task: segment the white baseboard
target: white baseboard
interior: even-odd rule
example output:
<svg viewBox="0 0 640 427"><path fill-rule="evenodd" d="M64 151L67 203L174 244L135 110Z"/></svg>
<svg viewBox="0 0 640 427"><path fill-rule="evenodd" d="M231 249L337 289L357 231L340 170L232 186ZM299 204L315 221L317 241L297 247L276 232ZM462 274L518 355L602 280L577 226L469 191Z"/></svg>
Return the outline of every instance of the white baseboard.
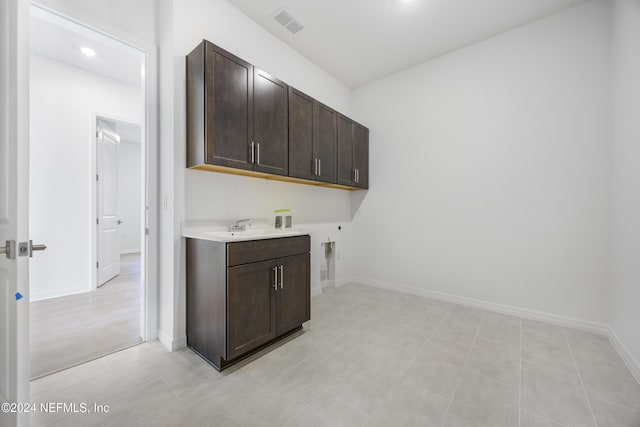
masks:
<svg viewBox="0 0 640 427"><path fill-rule="evenodd" d="M352 277L351 282L373 287L385 289L418 296L462 305L486 310L494 312L516 316L528 319L541 321L565 327L573 328L605 335L609 334L610 327L605 324L548 313L485 301L448 294L409 287L399 285L360 277Z"/></svg>
<svg viewBox="0 0 640 427"><path fill-rule="evenodd" d="M164 333L163 331L159 330L158 333L158 339L161 343L168 351L173 352L178 350L187 346L187 342L186 335L179 337L174 338L169 336L169 335Z"/></svg>
<svg viewBox="0 0 640 427"><path fill-rule="evenodd" d="M344 286L346 284L350 283L354 283L356 279L354 276L348 276L340 279L338 279L334 282L334 286L337 288Z"/></svg>
<svg viewBox="0 0 640 427"><path fill-rule="evenodd" d="M84 287L79 287L62 289L53 291L46 292L36 293L30 295L30 302L40 301L43 300L61 297L84 293L92 291L90 287L82 286Z"/></svg>
<svg viewBox="0 0 640 427"><path fill-rule="evenodd" d="M611 343L633 375L640 384L640 363L633 355L619 338L613 329L609 327L607 335Z"/></svg>
<svg viewBox="0 0 640 427"><path fill-rule="evenodd" d="M321 286L311 289L311 297L317 297L323 293L323 289L328 288L337 288L342 286L348 283L353 283L353 279L350 275L348 277L332 281L325 281L321 282Z"/></svg>

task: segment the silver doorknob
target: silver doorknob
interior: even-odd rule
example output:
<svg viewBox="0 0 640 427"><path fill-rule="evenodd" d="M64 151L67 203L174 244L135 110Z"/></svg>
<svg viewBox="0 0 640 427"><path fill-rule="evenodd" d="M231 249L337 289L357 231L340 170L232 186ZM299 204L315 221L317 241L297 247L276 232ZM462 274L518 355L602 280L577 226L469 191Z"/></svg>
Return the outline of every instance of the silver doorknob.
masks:
<svg viewBox="0 0 640 427"><path fill-rule="evenodd" d="M34 245L32 242L32 240L30 240L29 243L29 257L33 257L33 252L36 251L42 251L47 249L47 246L43 244L38 244Z"/></svg>
<svg viewBox="0 0 640 427"><path fill-rule="evenodd" d="M117 224L119 225L123 223L123 221L119 219L118 218Z"/></svg>
<svg viewBox="0 0 640 427"><path fill-rule="evenodd" d="M15 259L16 254L15 253L15 241L13 240L8 240L5 242L5 246L1 247L0 248L0 254L5 254L6 258L11 259Z"/></svg>

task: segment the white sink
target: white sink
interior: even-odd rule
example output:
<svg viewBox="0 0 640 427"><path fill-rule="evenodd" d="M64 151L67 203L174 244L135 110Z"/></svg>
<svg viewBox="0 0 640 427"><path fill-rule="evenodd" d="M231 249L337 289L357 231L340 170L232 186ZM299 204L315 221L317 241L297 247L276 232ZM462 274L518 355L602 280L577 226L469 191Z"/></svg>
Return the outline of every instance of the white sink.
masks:
<svg viewBox="0 0 640 427"><path fill-rule="evenodd" d="M204 232L204 234L215 236L219 236L224 238L228 238L248 236L256 236L265 234L270 230L258 229L253 230L235 231L216 231Z"/></svg>
<svg viewBox="0 0 640 427"><path fill-rule="evenodd" d="M286 237L303 234L299 231L289 230L261 229L250 229L243 231L202 231L202 236L209 240L223 242L230 241L253 240L273 238Z"/></svg>

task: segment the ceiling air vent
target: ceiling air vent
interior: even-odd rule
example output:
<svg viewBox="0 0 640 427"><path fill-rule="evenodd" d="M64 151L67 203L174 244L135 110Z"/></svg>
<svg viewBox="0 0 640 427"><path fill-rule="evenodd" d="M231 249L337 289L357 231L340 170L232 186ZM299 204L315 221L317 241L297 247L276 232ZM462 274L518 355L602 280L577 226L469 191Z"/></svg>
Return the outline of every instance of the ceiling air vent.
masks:
<svg viewBox="0 0 640 427"><path fill-rule="evenodd" d="M275 20L286 28L292 33L294 34L303 29L304 27L299 21L294 18L288 10L284 7L283 7L276 12L275 12L273 16Z"/></svg>

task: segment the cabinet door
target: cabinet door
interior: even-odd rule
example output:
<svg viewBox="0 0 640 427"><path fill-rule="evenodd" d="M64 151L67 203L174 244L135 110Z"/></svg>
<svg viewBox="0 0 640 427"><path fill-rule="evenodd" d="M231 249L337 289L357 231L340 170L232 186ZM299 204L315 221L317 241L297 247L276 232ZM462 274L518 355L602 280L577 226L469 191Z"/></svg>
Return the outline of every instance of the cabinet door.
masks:
<svg viewBox="0 0 640 427"><path fill-rule="evenodd" d="M315 161L316 157L314 151L314 108L315 102L312 98L297 90L290 87L289 90L289 176L306 179L315 179Z"/></svg>
<svg viewBox="0 0 640 427"><path fill-rule="evenodd" d="M356 171L356 175L355 186L361 188L369 188L368 168L369 158L368 160L369 148L368 150L369 142L369 133L368 129L354 122L353 128L354 140L353 160L354 168Z"/></svg>
<svg viewBox="0 0 640 427"><path fill-rule="evenodd" d="M337 128L338 132L337 141L337 147L338 153L337 157L338 165L338 184L353 186L354 182L353 151L353 122L347 118L339 114Z"/></svg>
<svg viewBox="0 0 640 427"><path fill-rule="evenodd" d="M288 86L279 80L254 67L253 90L253 141L255 145L255 161L254 170L262 172L281 175L288 175Z"/></svg>
<svg viewBox="0 0 640 427"><path fill-rule="evenodd" d="M310 320L310 255L308 253L282 258L276 259L276 265L279 269L279 285L276 294L276 334L281 334L289 331L299 326L304 322Z"/></svg>
<svg viewBox="0 0 640 427"><path fill-rule="evenodd" d="M275 315L274 264L273 260L227 268L227 361L235 358L273 339L276 335Z"/></svg>
<svg viewBox="0 0 640 427"><path fill-rule="evenodd" d="M251 115L253 76L253 69L252 65L211 44L207 44L205 80L206 94L205 98L206 124L206 152L205 159L207 163L211 164L243 169L252 169L250 158L250 136L252 132L252 119Z"/></svg>
<svg viewBox="0 0 640 427"><path fill-rule="evenodd" d="M336 162L337 160L336 148L337 140L337 127L338 113L323 104L316 102L315 157L319 159L317 180L330 183L337 183L337 177Z"/></svg>

